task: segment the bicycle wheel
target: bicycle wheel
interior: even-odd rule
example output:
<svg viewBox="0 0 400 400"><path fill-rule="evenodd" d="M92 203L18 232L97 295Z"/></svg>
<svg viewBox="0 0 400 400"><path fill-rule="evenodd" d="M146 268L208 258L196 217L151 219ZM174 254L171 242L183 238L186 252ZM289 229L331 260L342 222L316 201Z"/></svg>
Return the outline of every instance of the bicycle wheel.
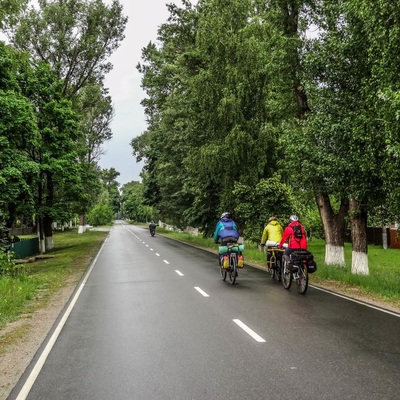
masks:
<svg viewBox="0 0 400 400"><path fill-rule="evenodd" d="M233 285L235 283L237 275L237 254L235 253L231 253L230 258L230 267L228 271L231 284Z"/></svg>
<svg viewBox="0 0 400 400"><path fill-rule="evenodd" d="M221 266L220 267L220 272L222 280L225 281L227 276L227 269L226 269Z"/></svg>
<svg viewBox="0 0 400 400"><path fill-rule="evenodd" d="M275 277L276 273L274 268L271 268L271 260L268 260L267 263L267 269L272 279Z"/></svg>
<svg viewBox="0 0 400 400"><path fill-rule="evenodd" d="M285 289L290 289L292 282L293 277L291 271L287 268L287 264L286 260L283 261L282 274L282 283Z"/></svg>
<svg viewBox="0 0 400 400"><path fill-rule="evenodd" d="M298 269L298 277L296 280L297 285L297 289L300 294L304 294L307 290L308 286L308 272L307 267L305 264L301 264Z"/></svg>
<svg viewBox="0 0 400 400"><path fill-rule="evenodd" d="M275 276L274 276L277 281L279 282L281 281L282 271L282 261L280 257L277 257L276 260L276 265Z"/></svg>

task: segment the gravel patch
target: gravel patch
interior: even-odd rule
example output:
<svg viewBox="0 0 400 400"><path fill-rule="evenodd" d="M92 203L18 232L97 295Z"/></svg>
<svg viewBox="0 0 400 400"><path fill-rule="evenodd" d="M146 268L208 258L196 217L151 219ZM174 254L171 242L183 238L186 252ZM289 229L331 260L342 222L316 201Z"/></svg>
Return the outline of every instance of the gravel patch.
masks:
<svg viewBox="0 0 400 400"><path fill-rule="evenodd" d="M6 399L26 369L49 332L74 291L80 276L77 276L69 281L62 289L53 294L45 306L29 315L24 315L18 320L9 324L4 328L0 330L0 399Z"/></svg>

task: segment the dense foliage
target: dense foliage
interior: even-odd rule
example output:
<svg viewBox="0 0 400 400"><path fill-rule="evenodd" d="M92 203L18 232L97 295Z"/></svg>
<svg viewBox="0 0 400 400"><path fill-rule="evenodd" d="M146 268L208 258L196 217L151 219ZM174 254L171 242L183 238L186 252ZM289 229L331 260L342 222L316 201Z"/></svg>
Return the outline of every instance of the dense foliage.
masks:
<svg viewBox="0 0 400 400"><path fill-rule="evenodd" d="M36 3L20 0L1 1L0 29L7 34L10 45L0 42L0 205L2 212L0 221L9 229L18 221L39 226L42 246L45 240L45 250L52 247L52 225L55 220L63 224L76 215L85 215L97 203L102 191L102 181L97 163L101 154L101 145L112 137L110 125L113 115L112 100L103 84L105 74L113 67L107 58L119 47L127 20L118 1L107 4L101 0L55 1L40 0ZM113 185L109 208L113 214L119 211L119 189Z"/></svg>
<svg viewBox="0 0 400 400"><path fill-rule="evenodd" d="M268 4L251 0L226 2L201 0L195 8L189 1L183 1L183 8L169 5L170 19L159 28L159 48L151 42L143 51L143 62L137 67L143 75L143 86L149 96L142 101L148 117L149 127L141 136L132 140L132 146L138 159L144 158L146 162L143 175L144 194L149 203L160 211L162 218L181 227L192 225L201 228L205 234L210 234L220 213L225 210L232 211L246 237L256 240L269 214L275 214L284 218L295 212L300 212L299 203L294 200L296 193L291 190L291 173L281 161L286 145L280 141L285 133L301 130L297 122L306 113L306 103L298 100L302 93L298 86L298 44L303 28L295 29L301 20L298 5L291 11L291 2L272 2Z"/></svg>
<svg viewBox="0 0 400 400"><path fill-rule="evenodd" d="M0 45L0 203L3 221L8 228L17 218L37 218L49 235L52 221L65 219L73 213L85 214L96 204L98 210L105 204L102 198L105 188L109 206L115 216L122 212L129 218L139 221L158 218L181 228L191 225L210 235L222 210L232 212L243 235L257 242L268 215L275 214L284 222L290 214L298 213L308 229L318 232L323 227L327 246L343 247L345 225L351 228L354 253L367 254L366 229L369 219L382 226L399 220L400 137L399 132L400 64L395 55L400 41L400 4L391 1L345 0L201 0L197 2L182 0L181 5L168 4L169 19L159 27L157 43L150 43L143 49L141 62L137 65L146 95L143 101L148 124L145 133L131 140L133 155L144 162L142 181L125 185L120 196L115 170L111 169L101 175L96 163L101 154L101 144L111 138L112 100L103 84L104 77L111 67L108 58L123 39L126 19L117 0L106 6L101 0L82 1L39 0L37 7L27 7L24 0L3 0L0 29L7 30L12 46ZM364 265L359 271L367 273Z"/></svg>
<svg viewBox="0 0 400 400"><path fill-rule="evenodd" d="M148 130L131 142L135 157L146 162L143 172L144 196L149 205L156 207L164 220L182 227L192 225L201 228L206 235L210 233L221 211L231 210L248 238L256 239L267 216L273 213L285 219L289 213L299 213L307 226L316 225L310 199L316 198L325 232L330 225L334 234L327 237L329 245L343 246L346 217L351 225L354 250L363 253L367 252L366 231L368 214L383 225L398 220L399 200L398 178L400 170L398 120L399 92L399 63L394 53L400 39L398 2L383 1L373 4L366 0L279 0L264 2L253 0L199 0L196 5L184 0L181 7L169 5L170 18L158 30L158 44L151 43L145 48L138 69L143 74L142 85L147 95L143 102L148 121Z"/></svg>

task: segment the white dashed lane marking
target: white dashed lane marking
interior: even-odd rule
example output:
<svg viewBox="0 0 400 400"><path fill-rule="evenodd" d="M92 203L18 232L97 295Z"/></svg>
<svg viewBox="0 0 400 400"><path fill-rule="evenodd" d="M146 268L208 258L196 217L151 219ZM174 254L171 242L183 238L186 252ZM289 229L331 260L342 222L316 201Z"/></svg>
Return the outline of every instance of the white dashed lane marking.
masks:
<svg viewBox="0 0 400 400"><path fill-rule="evenodd" d="M262 343L266 341L261 337L245 324L241 321L238 319L233 319L234 322L242 329L247 333L254 339L258 342Z"/></svg>
<svg viewBox="0 0 400 400"><path fill-rule="evenodd" d="M195 287L196 290L205 297L209 297L209 295L204 291L200 288L199 287Z"/></svg>

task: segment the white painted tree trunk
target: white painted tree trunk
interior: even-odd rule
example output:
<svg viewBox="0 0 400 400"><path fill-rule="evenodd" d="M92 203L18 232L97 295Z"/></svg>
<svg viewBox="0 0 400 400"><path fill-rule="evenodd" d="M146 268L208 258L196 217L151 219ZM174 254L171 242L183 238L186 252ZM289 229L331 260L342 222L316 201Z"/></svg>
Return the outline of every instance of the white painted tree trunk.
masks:
<svg viewBox="0 0 400 400"><path fill-rule="evenodd" d="M367 222L367 204L366 200L362 201L352 197L349 201L349 210L351 226L352 246L352 265L351 272L354 274L365 275L369 275L368 258Z"/></svg>
<svg viewBox="0 0 400 400"><path fill-rule="evenodd" d="M344 241L344 236L345 218L348 208L348 201L342 200L339 210L336 214L331 206L330 197L326 194L322 193L316 195L316 200L319 212L324 229L326 243L325 246L325 263L332 266L336 265L341 266L345 266Z"/></svg>
<svg viewBox="0 0 400 400"><path fill-rule="evenodd" d="M54 248L54 245L53 236L46 236L45 239L45 244L46 250L50 250Z"/></svg>
<svg viewBox="0 0 400 400"><path fill-rule="evenodd" d="M353 251L352 254L352 265L351 272L354 274L365 275L369 275L368 259L368 255L366 253Z"/></svg>
<svg viewBox="0 0 400 400"><path fill-rule="evenodd" d="M344 246L337 246L329 244L326 244L325 249L325 263L328 265L332 265L345 266Z"/></svg>
<svg viewBox="0 0 400 400"><path fill-rule="evenodd" d="M86 217L83 213L81 216L80 214L79 221L78 234L82 234L82 233L86 232L87 228Z"/></svg>

